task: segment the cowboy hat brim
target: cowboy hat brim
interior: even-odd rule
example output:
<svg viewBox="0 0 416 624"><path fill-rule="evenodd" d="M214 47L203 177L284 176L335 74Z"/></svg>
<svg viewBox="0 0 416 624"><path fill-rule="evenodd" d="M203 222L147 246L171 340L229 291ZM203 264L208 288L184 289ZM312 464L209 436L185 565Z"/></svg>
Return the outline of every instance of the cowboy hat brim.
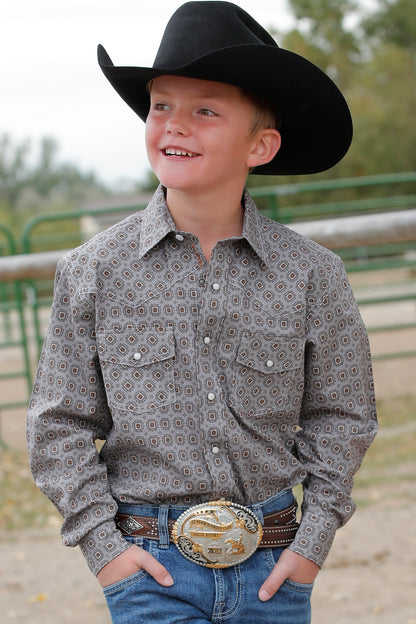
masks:
<svg viewBox="0 0 416 624"><path fill-rule="evenodd" d="M283 175L318 173L334 166L346 154L352 139L352 121L348 106L341 92L330 78L315 65L303 57L276 46L245 44L220 49L200 57L181 67L116 67L103 47L98 45L98 62L104 74L117 92L144 122L147 118L150 102L147 86L150 80L160 75L175 75L227 83L262 95L278 113L281 120L280 132L282 137L282 147L270 163L254 169L254 174Z"/></svg>

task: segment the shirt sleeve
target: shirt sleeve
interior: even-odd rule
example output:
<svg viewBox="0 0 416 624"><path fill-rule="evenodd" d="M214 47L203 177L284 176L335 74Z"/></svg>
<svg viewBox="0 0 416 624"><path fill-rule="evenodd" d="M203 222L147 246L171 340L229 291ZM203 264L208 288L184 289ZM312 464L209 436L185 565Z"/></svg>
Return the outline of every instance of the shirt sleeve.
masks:
<svg viewBox="0 0 416 624"><path fill-rule="evenodd" d="M95 315L94 294L90 293L69 260L64 258L59 262L56 273L54 297L47 334L44 343L28 411L27 428L29 459L36 484L47 496L63 516L62 537L64 544L70 546L80 545L90 568L95 575L107 563L129 547L114 523L117 506L109 489L105 464L101 460L95 444L96 439L105 439L111 427L112 422L97 356L95 333Z"/></svg>
<svg viewBox="0 0 416 624"><path fill-rule="evenodd" d="M332 273L324 292L324 296L315 298L312 292L306 332L305 375L305 388L296 445L297 456L308 474L303 484L303 497L301 523L296 537L290 548L321 566L329 552L336 530L347 522L355 510L355 505L350 496L353 485L353 478L360 465L365 454L376 434L377 426L373 378L368 337L342 263L338 257L334 255Z"/></svg>

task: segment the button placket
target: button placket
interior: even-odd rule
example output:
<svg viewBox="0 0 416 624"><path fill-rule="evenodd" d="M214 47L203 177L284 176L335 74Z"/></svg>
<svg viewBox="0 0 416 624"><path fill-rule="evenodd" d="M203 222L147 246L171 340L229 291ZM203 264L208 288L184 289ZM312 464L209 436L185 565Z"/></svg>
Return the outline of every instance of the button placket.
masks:
<svg viewBox="0 0 416 624"><path fill-rule="evenodd" d="M221 492L222 481L220 471L222 460L223 427L220 416L222 409L223 396L221 383L217 376L216 369L212 364L213 351L218 347L217 340L221 332L224 309L221 301L224 289L223 278L224 269L222 265L215 268L216 258L214 253L205 277L205 292L203 296L199 322L199 354L198 369L202 393L201 410L201 427L206 444L204 449L208 468L216 491Z"/></svg>
<svg viewBox="0 0 416 624"><path fill-rule="evenodd" d="M202 330L200 338L202 345L200 352L201 361L209 362L206 358L211 358L212 338L211 332L215 329L214 325L208 329L206 321L207 318L214 318L210 309L213 303L217 301L217 297L214 296L221 290L220 282L214 281L211 284L211 292L213 296L207 296L203 304L201 311L201 324L205 325L205 331ZM208 370L207 366L202 365L200 368L201 372L201 379L203 386L208 387L215 388L218 381L210 376L213 374L212 367L208 367L210 372L208 377L206 370ZM209 405L217 401L218 391L209 390L205 395ZM212 325L212 321L207 322ZM217 274L215 276L217 279Z"/></svg>

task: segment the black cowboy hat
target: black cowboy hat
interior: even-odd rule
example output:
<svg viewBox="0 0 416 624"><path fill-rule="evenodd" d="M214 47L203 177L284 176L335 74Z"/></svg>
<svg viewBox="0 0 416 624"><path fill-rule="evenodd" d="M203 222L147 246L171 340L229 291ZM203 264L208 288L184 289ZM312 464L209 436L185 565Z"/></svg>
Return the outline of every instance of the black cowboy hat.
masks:
<svg viewBox="0 0 416 624"><path fill-rule="evenodd" d="M98 61L103 72L118 93L142 120L146 120L150 103L147 83L155 77L168 74L227 83L248 90L265 98L277 113L281 121L279 130L282 137L281 149L270 163L254 169L255 174L305 174L323 171L335 165L347 152L352 138L352 121L346 101L334 82L321 70L306 59L292 52L279 48L273 38L247 13L233 3L218 1L192 1L183 5L174 13L166 27L153 67L115 67L103 46L98 45Z"/></svg>

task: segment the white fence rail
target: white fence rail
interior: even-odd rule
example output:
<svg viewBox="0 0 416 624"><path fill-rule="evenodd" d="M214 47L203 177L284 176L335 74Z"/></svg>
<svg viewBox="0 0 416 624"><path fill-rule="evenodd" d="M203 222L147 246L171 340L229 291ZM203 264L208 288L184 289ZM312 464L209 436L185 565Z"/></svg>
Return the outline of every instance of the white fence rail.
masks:
<svg viewBox="0 0 416 624"><path fill-rule="evenodd" d="M403 211L382 213L371 215L359 216L294 223L289 226L294 230L329 248L344 248L369 245L411 241L416 241L416 209ZM43 279L53 277L58 260L66 252L64 250L0 257L0 281L7 282L29 279Z"/></svg>

